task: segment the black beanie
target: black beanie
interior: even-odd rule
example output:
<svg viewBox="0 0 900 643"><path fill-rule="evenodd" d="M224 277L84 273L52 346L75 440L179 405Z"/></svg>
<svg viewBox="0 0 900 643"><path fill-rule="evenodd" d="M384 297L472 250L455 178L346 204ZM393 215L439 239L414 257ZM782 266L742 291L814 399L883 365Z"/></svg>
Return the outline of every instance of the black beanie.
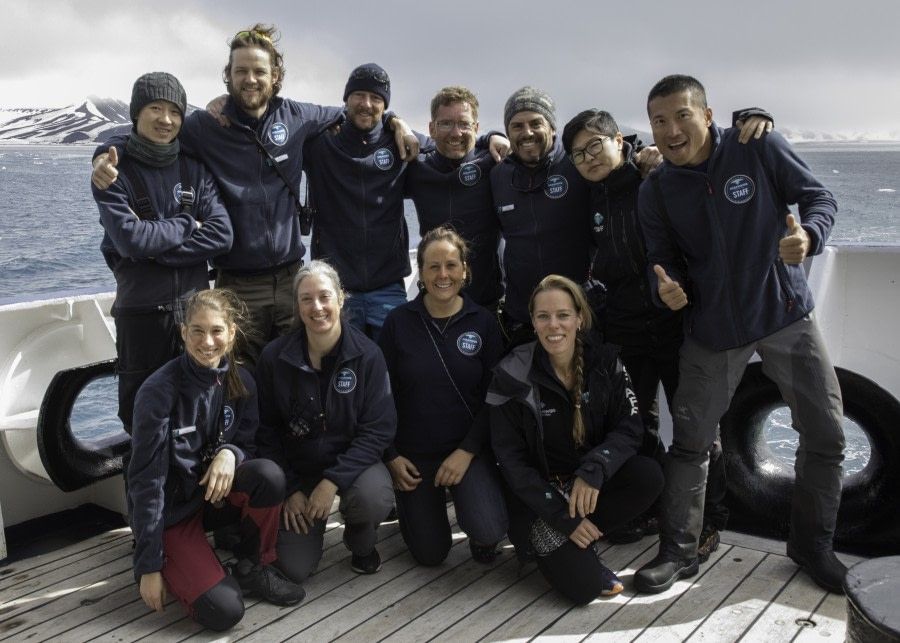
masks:
<svg viewBox="0 0 900 643"><path fill-rule="evenodd" d="M504 126L508 130L509 123L516 114L525 111L531 111L541 114L547 120L549 125L555 132L556 128L555 101L545 91L531 86L525 86L513 93L506 102L504 110Z"/></svg>
<svg viewBox="0 0 900 643"><path fill-rule="evenodd" d="M145 105L155 100L166 100L176 105L184 117L187 104L186 93L182 85L174 75L164 72L152 72L143 75L136 80L133 87L130 105L130 114L132 122L136 123L139 112Z"/></svg>
<svg viewBox="0 0 900 643"><path fill-rule="evenodd" d="M368 63L359 66L352 71L345 87L343 99L345 102L350 94L355 91L367 91L381 96L384 101L385 109L389 106L391 94L390 81L388 75L384 69L375 63Z"/></svg>

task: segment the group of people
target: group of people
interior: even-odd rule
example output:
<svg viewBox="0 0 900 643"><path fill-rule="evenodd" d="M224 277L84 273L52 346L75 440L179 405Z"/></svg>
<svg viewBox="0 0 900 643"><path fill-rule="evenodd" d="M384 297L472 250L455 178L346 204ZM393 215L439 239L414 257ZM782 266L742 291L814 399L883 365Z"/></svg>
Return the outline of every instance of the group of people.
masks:
<svg viewBox="0 0 900 643"><path fill-rule="evenodd" d="M754 351L791 406L800 439L789 554L820 586L840 592L844 568L832 551L843 452L841 393L815 324L802 259L821 251L834 220L837 204L759 109L734 115L740 127L718 128L698 80L668 75L651 90L647 104L656 149L621 134L612 114L594 109L577 114L558 135L554 99L531 86L514 91L503 109L504 132L479 133L477 97L465 87L445 87L432 100L429 136L414 132L390 111L391 79L376 63L361 64L347 78L343 107L322 107L278 97L285 71L274 28L257 25L234 36L224 74L226 98L188 115L185 90L172 74L152 72L135 81L130 108L133 128L98 148L91 182L105 232L101 249L118 282L114 308L119 366L119 414L133 442L126 475L137 579L144 602L160 611L171 592L203 626L226 630L243 617L242 594L254 593L279 605L297 605L321 559L327 518L338 495L352 571L369 575L381 569L376 530L394 506L408 551L422 565L440 565L453 545L446 506L448 490L474 560L490 563L507 535L522 562L535 561L550 585L578 604L617 593L624 585L599 557L601 539L624 543L659 530L659 555L634 575L636 590L656 593L693 574L717 546L725 522L723 464L716 428ZM417 298L407 302L404 278L411 273L403 199L413 199L420 226ZM226 524L235 525L234 562L223 568L204 534ZM657 390L661 382L674 419L674 439L667 451L659 437ZM304 263L304 222L312 219L311 261ZM301 171L308 177L308 198L299 197Z"/></svg>

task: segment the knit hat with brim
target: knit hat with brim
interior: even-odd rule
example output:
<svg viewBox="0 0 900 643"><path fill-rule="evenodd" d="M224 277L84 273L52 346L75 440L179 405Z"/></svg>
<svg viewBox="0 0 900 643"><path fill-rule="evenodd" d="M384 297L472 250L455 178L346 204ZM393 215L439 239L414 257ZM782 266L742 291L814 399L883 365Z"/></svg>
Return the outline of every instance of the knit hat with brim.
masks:
<svg viewBox="0 0 900 643"><path fill-rule="evenodd" d="M136 80L133 87L130 105L130 117L135 124L137 117L143 107L154 100L166 100L176 105L184 116L187 105L186 93L181 83L174 75L164 72L152 72L143 75Z"/></svg>

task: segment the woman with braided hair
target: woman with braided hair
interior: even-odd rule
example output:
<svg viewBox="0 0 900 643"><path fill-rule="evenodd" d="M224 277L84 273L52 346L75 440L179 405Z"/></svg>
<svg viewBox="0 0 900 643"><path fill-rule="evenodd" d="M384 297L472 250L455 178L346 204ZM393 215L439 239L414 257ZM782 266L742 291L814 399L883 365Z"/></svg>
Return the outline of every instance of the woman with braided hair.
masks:
<svg viewBox="0 0 900 643"><path fill-rule="evenodd" d="M614 595L623 589L621 581L600 561L598 541L606 534L641 514L656 498L663 487L663 474L656 460L637 454L644 431L629 377L613 349L590 341L592 317L582 289L566 277L551 275L539 282L528 304L537 340L514 348L496 367L486 401L491 407L491 442L502 472L515 496L510 508L510 539L515 543L529 542L536 554L539 569L551 585L576 603L587 603L600 596Z"/></svg>

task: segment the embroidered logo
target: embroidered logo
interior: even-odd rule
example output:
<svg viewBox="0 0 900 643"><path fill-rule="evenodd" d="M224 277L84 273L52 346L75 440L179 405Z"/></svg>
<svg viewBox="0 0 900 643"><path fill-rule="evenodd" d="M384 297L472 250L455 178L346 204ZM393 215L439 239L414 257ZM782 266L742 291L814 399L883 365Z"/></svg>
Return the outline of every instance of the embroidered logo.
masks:
<svg viewBox="0 0 900 643"><path fill-rule="evenodd" d="M639 414L638 402L635 394L631 388L626 387L625 393L631 407L630 415L633 416Z"/></svg>
<svg viewBox="0 0 900 643"><path fill-rule="evenodd" d="M567 193L568 187L568 183L564 176L558 175L553 175L548 178L544 190L545 195L550 198L557 199L562 197Z"/></svg>
<svg viewBox="0 0 900 643"><path fill-rule="evenodd" d="M394 163L394 157L390 150L384 148L380 148L374 154L374 161L377 168L385 171L391 169Z"/></svg>
<svg viewBox="0 0 900 643"><path fill-rule="evenodd" d="M542 417L550 417L556 414L557 409L553 408L548 408L543 401L540 404L540 411Z"/></svg>
<svg viewBox="0 0 900 643"><path fill-rule="evenodd" d="M598 232L602 232L606 226L603 223L605 219L602 213L596 211L593 216L593 222L594 230Z"/></svg>
<svg viewBox="0 0 900 643"><path fill-rule="evenodd" d="M458 169L458 176L461 183L466 186L472 186L478 183L481 178L482 174L481 168L477 165L473 163L465 163Z"/></svg>
<svg viewBox="0 0 900 643"><path fill-rule="evenodd" d="M183 194L182 185L183 184L179 183L174 186L173 194L176 202L181 203ZM193 203L196 198L196 194L193 188L190 188L188 192L190 198L190 202Z"/></svg>
<svg viewBox="0 0 900 643"><path fill-rule="evenodd" d="M755 195L755 185L750 177L743 175L736 175L727 181L724 188L724 194L729 201L736 204L743 204L749 201Z"/></svg>
<svg viewBox="0 0 900 643"><path fill-rule="evenodd" d="M357 384L357 376L350 368L343 368L336 373L333 382L333 387L336 392L342 394L346 394L352 392L355 388Z"/></svg>
<svg viewBox="0 0 900 643"><path fill-rule="evenodd" d="M460 352L468 356L474 356L480 351L482 344L482 340L479 334L472 331L464 333L457 338L457 346Z"/></svg>
<svg viewBox="0 0 900 643"><path fill-rule="evenodd" d="M231 407L226 405L223 409L224 422L224 426L227 431L231 426L234 420L234 412Z"/></svg>
<svg viewBox="0 0 900 643"><path fill-rule="evenodd" d="M282 123L275 123L269 128L268 137L271 142L279 146L283 145L287 142L289 135L287 127Z"/></svg>

